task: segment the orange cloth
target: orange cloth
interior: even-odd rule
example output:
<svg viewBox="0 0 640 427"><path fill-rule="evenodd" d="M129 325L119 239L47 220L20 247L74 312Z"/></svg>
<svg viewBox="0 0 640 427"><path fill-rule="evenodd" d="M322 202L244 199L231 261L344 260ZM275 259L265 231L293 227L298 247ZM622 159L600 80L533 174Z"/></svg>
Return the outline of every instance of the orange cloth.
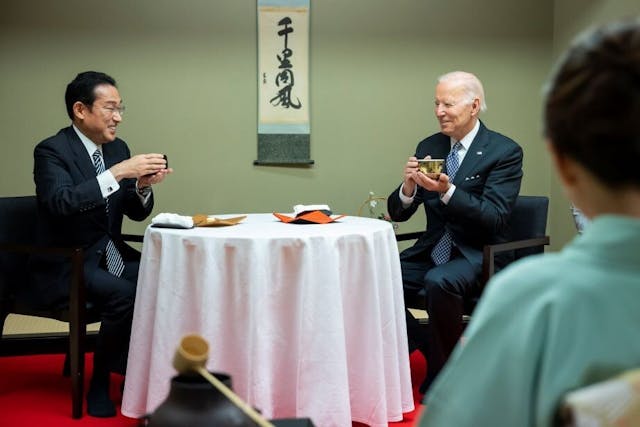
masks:
<svg viewBox="0 0 640 427"><path fill-rule="evenodd" d="M277 213L272 214L285 223L304 224L324 224L333 222L345 216L343 215L332 217L320 211L311 211L295 217L291 217L283 214Z"/></svg>

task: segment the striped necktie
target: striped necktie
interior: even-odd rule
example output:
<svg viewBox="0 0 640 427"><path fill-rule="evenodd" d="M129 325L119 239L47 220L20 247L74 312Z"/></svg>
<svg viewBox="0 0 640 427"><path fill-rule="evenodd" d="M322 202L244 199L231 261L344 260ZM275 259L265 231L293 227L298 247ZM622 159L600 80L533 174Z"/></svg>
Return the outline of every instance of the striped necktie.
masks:
<svg viewBox="0 0 640 427"><path fill-rule="evenodd" d="M106 260L107 270L115 276L120 277L124 269L124 263L120 253L111 239L109 239L106 248ZM98 175L105 171L104 163L102 158L102 154L100 150L96 149L92 156L97 175ZM107 216L109 212L109 199L105 198L105 208Z"/></svg>
<svg viewBox="0 0 640 427"><path fill-rule="evenodd" d="M434 247L431 254L431 257L436 266L448 262L451 256L452 242L452 236L446 228L444 233ZM446 172L451 183L458 170L459 166L458 150L462 147L460 142L456 142L451 149L445 161Z"/></svg>

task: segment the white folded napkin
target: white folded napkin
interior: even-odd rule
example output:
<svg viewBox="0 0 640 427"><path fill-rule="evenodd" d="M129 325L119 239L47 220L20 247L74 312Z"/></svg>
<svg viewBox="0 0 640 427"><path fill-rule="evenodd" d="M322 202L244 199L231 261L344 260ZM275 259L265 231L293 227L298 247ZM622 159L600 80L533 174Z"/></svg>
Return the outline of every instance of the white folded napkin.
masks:
<svg viewBox="0 0 640 427"><path fill-rule="evenodd" d="M295 216L297 216L304 212L317 211L315 210L323 211L327 211L331 212L331 210L329 206L325 204L306 205L298 204L293 207Z"/></svg>
<svg viewBox="0 0 640 427"><path fill-rule="evenodd" d="M192 228L194 225L192 216L185 216L173 213L161 213L153 217L151 221L153 225L158 226L170 227L177 228Z"/></svg>

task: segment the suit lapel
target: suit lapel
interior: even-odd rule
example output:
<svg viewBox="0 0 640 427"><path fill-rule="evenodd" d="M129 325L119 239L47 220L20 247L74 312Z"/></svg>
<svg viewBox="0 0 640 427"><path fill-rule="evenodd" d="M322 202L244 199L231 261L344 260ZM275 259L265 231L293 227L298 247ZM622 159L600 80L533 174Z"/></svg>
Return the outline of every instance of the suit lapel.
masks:
<svg viewBox="0 0 640 427"><path fill-rule="evenodd" d="M481 161L487 150L489 141L487 129L481 121L479 131L469 147L469 148L459 168L453 181L453 183L457 185L463 182L470 172L476 169L476 165Z"/></svg>
<svg viewBox="0 0 640 427"><path fill-rule="evenodd" d="M90 179L96 176L96 171L93 162L84 145L72 127L65 128L65 134L67 138L68 145L73 157L73 161L86 179Z"/></svg>
<svg viewBox="0 0 640 427"><path fill-rule="evenodd" d="M103 159L105 165L105 169L109 169L113 164L117 163L117 156L113 149L114 147L113 141L102 145Z"/></svg>

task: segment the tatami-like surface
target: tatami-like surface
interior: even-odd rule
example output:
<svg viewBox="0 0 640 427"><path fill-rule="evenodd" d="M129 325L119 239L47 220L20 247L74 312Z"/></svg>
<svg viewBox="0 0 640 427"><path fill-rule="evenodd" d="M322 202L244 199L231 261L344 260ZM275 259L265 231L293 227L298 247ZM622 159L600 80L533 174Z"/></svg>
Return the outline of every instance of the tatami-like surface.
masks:
<svg viewBox="0 0 640 427"><path fill-rule="evenodd" d="M16 334L41 333L54 332L68 332L68 325L66 322L62 322L51 319L43 318L39 317L10 314L7 318L4 326L3 335ZM97 323L89 325L89 330L98 330L100 323Z"/></svg>

